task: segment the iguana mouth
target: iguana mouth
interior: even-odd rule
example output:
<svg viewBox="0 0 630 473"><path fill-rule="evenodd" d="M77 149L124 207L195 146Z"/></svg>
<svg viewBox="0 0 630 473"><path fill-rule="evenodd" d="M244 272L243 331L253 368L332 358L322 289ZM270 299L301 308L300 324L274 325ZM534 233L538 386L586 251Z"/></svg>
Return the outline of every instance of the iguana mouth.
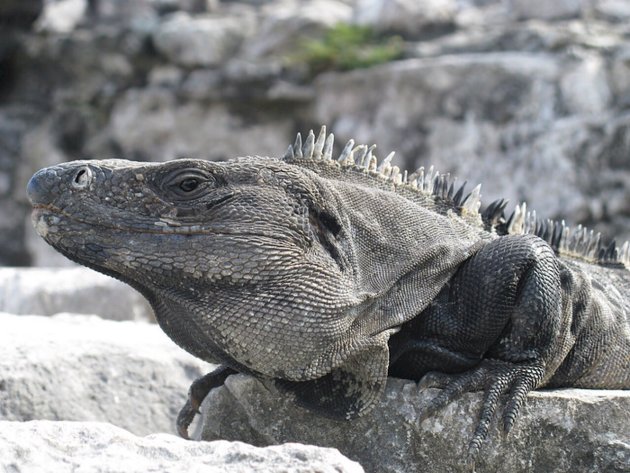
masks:
<svg viewBox="0 0 630 473"><path fill-rule="evenodd" d="M275 235L269 232L243 231L237 231L228 227L219 229L206 227L202 228L200 224L189 224L166 217L155 219L147 219L145 226L134 227L118 224L114 221L94 221L73 215L51 204L34 204L32 209L31 218L39 234L43 236L49 233L51 227L61 223L60 217L91 228L96 227L103 229L133 233L151 234L196 235L238 235L264 237L279 240L284 240L281 235ZM228 201L230 196L225 196L221 199L221 203ZM48 217L51 221L44 221Z"/></svg>

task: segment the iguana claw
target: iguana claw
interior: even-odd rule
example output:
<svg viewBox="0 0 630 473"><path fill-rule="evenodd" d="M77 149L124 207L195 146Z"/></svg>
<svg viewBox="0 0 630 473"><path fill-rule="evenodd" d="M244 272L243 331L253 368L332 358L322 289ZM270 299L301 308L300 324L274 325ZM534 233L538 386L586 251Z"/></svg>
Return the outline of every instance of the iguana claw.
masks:
<svg viewBox="0 0 630 473"><path fill-rule="evenodd" d="M189 439L188 430L196 415L200 413L200 408L201 404L207 395L213 388L218 387L224 384L226 378L231 374L238 372L224 365L222 365L213 371L197 379L191 384L188 394L188 398L178 415L176 423L177 431L180 436L185 439Z"/></svg>
<svg viewBox="0 0 630 473"><path fill-rule="evenodd" d="M473 465L480 451L482 443L486 439L490 425L502 394L509 392L507 401L503 411L503 431L507 434L511 429L520 409L524 402L529 391L533 390L541 381L544 375L544 368L540 361L532 361L517 363L489 359L483 361L478 367L460 375L441 375L431 374L431 385L440 384L445 385L444 389L432 400L420 416L420 421L422 421L450 403L465 392L484 390L484 396L481 412L475 431L468 447L467 463Z"/></svg>
<svg viewBox="0 0 630 473"><path fill-rule="evenodd" d="M176 421L177 431L181 438L189 440L188 429L195 417L199 412L199 411L192 406L189 398L182 408L179 413Z"/></svg>

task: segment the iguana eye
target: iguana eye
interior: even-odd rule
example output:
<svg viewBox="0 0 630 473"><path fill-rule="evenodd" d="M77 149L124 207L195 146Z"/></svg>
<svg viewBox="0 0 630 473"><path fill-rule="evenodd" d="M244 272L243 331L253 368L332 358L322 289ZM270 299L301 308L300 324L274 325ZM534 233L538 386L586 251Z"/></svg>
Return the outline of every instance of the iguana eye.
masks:
<svg viewBox="0 0 630 473"><path fill-rule="evenodd" d="M190 199L195 198L203 194L208 187L208 184L214 182L212 175L196 169L186 169L177 171L169 175L167 175L162 184L162 189L169 192L177 198Z"/></svg>
<svg viewBox="0 0 630 473"><path fill-rule="evenodd" d="M180 182L179 187L182 191L187 193L190 192L194 191L199 185L199 180L195 178L187 178Z"/></svg>

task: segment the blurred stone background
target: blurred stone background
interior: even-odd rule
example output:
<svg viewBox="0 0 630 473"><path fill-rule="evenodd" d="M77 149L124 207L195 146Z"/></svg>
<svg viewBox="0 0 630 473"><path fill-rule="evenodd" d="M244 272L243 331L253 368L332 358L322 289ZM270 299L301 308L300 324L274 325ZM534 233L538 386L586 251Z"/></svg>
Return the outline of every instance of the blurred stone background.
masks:
<svg viewBox="0 0 630 473"><path fill-rule="evenodd" d="M524 200L542 216L590 225L609 238L630 239L630 2L621 0L117 0L1 0L0 5L0 265L68 265L44 245L31 230L24 187L34 170L66 160L115 157L161 161L183 156L219 160L241 155L281 155L296 133L327 124L340 146L348 139L378 144L381 156L396 149L398 165L411 170L430 163L473 184L482 182L485 203L504 196L514 203Z"/></svg>

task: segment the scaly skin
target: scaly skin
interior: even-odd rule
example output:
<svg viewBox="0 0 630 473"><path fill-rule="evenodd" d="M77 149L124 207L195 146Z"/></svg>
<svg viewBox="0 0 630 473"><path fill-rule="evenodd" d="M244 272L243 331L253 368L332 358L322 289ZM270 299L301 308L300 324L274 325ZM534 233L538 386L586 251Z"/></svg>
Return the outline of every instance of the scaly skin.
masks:
<svg viewBox="0 0 630 473"><path fill-rule="evenodd" d="M547 243L534 235L502 235L478 214L478 196L455 195L442 176L422 178L407 185L387 161L376 171L374 158L359 146L357 161L348 147L342 154L340 164L330 160L331 144L321 136L291 148L285 159L241 158L221 164L192 159L153 164L116 160L70 162L36 172L28 186L36 230L57 250L77 262L120 279L138 289L152 303L159 325L177 344L194 355L222 367L192 384L188 402L178 417L178 428L183 437L206 393L235 371L247 373L293 394L299 404L328 417L350 419L368 411L379 400L388 374L418 380L437 369L452 377L431 374L431 381L445 387L426 412L428 416L467 390L484 389L486 395L478 427L470 444L470 457L475 459L502 394L510 393L503 415L504 428L509 431L528 392L543 385L630 389L629 279L627 270L559 259ZM505 223L494 209L493 223Z"/></svg>

